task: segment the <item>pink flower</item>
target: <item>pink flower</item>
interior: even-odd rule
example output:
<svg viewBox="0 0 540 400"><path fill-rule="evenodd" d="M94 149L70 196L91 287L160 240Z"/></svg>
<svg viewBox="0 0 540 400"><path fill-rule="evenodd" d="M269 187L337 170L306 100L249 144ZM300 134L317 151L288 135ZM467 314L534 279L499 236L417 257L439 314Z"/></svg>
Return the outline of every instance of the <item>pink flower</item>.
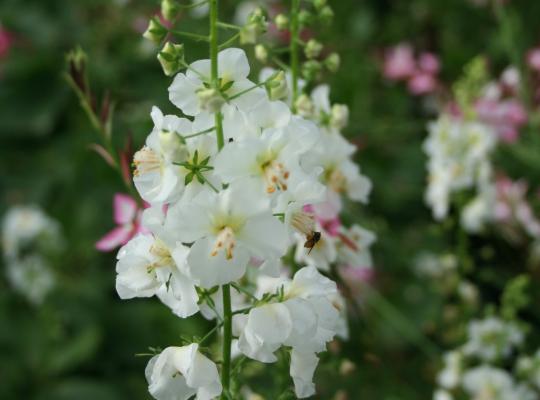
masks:
<svg viewBox="0 0 540 400"><path fill-rule="evenodd" d="M384 57L383 73L386 78L392 80L404 80L409 78L414 72L416 68L413 51L410 45L406 44L400 44L387 50Z"/></svg>
<svg viewBox="0 0 540 400"><path fill-rule="evenodd" d="M421 71L430 74L435 75L439 72L440 68L440 63L438 58L435 54L428 52L424 52L420 54L418 61L418 66Z"/></svg>
<svg viewBox="0 0 540 400"><path fill-rule="evenodd" d="M432 92L436 89L437 85L437 81L435 77L431 73L421 72L416 72L408 81L408 90L414 95L420 95L427 94Z"/></svg>
<svg viewBox="0 0 540 400"><path fill-rule="evenodd" d="M11 33L6 30L0 26L0 58L4 58L8 54L10 49L12 45L13 39Z"/></svg>
<svg viewBox="0 0 540 400"><path fill-rule="evenodd" d="M530 68L537 72L540 72L540 47L530 49L526 56L527 62Z"/></svg>
<svg viewBox="0 0 540 400"><path fill-rule="evenodd" d="M138 208L136 201L132 197L120 193L116 193L113 200L114 216L114 220L117 226L98 241L95 246L100 251L107 252L127 243L133 237L137 234L144 231L141 222L142 210Z"/></svg>
<svg viewBox="0 0 540 400"><path fill-rule="evenodd" d="M521 103L515 99L511 99L499 101L485 99L481 99L476 103L475 108L479 118L486 123L493 127L501 140L507 143L513 143L518 139L519 133L519 129L527 122L527 115L525 110Z"/></svg>

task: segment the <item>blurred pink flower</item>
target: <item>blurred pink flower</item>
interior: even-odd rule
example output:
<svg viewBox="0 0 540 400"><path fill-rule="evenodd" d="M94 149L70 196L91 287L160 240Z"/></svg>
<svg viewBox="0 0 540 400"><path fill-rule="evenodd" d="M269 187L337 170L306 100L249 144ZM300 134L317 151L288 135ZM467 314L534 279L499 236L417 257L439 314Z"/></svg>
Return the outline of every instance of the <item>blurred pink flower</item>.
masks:
<svg viewBox="0 0 540 400"><path fill-rule="evenodd" d="M12 45L13 41L13 39L12 34L0 26L0 58L3 58L7 56Z"/></svg>
<svg viewBox="0 0 540 400"><path fill-rule="evenodd" d="M438 73L440 69L440 63L438 58L435 54L428 52L424 52L420 54L418 61L418 66L421 71L427 73L434 75Z"/></svg>
<svg viewBox="0 0 540 400"><path fill-rule="evenodd" d="M396 46L386 50L384 58L383 73L386 78L392 80L403 80L407 79L415 72L416 66L413 51L410 45L401 43Z"/></svg>
<svg viewBox="0 0 540 400"><path fill-rule="evenodd" d="M540 47L530 49L526 56L527 62L530 68L537 72L540 72Z"/></svg>
<svg viewBox="0 0 540 400"><path fill-rule="evenodd" d="M527 114L525 109L521 103L516 99L511 99L499 101L495 100L482 99L477 102L475 107L480 119L494 128L501 140L508 143L512 143L516 141L519 135L519 129L527 122Z"/></svg>
<svg viewBox="0 0 540 400"><path fill-rule="evenodd" d="M408 91L414 95L420 95L427 94L432 92L436 89L437 85L437 81L434 75L430 73L420 72L416 72L408 81Z"/></svg>
<svg viewBox="0 0 540 400"><path fill-rule="evenodd" d="M132 197L120 193L115 193L113 203L114 214L113 212L114 221L118 226L109 232L96 243L96 249L105 252L110 251L126 243L137 234L144 231L141 222L142 210L138 207L137 203Z"/></svg>
<svg viewBox="0 0 540 400"><path fill-rule="evenodd" d="M495 219L500 223L510 226L519 226L528 234L534 238L540 237L540 223L535 216L531 207L527 201L526 196L528 189L527 183L523 180L513 181L507 177L503 176L498 178L496 182L497 198L494 213Z"/></svg>

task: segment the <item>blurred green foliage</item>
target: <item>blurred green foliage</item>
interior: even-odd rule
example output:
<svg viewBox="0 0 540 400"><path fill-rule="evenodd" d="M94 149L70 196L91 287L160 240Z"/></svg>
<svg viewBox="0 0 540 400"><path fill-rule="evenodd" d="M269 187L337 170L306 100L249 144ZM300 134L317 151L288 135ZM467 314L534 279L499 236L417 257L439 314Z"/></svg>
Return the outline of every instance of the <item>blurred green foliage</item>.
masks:
<svg viewBox="0 0 540 400"><path fill-rule="evenodd" d="M163 347L179 342L181 334L203 334L209 325L199 319L179 320L155 299L121 302L114 291L114 255L97 253L93 243L112 227L112 194L123 189L118 177L88 146L96 136L62 77L65 53L80 43L89 56L90 77L96 94L101 96L109 89L118 106L113 130L115 143L121 147L130 132L139 147L150 128L149 110L154 103L166 111L174 111L167 99L168 80L155 59L156 49L140 37L148 18L160 8L156 0L3 0L0 4L0 22L14 37L10 53L0 60L0 211L19 203L37 203L61 223L68 244L65 254L56 267L62 280L43 307L34 308L12 292L2 273L0 277L0 399L148 399L144 375L145 358L134 356L150 346ZM511 16L503 28L489 8L474 7L466 0L365 0L361 1L330 1L336 13L334 25L318 39L343 56L340 72L330 78L333 100L350 105L351 124L345 133L360 147L358 161L375 186L369 207L348 206L346 219L358 221L377 232L379 239L374 251L377 271L376 285L382 295L366 296L361 318L352 322L351 340L334 348L357 365L356 371L343 377L336 361L325 362L317 372L320 399L331 399L338 389L347 391L352 399L408 400L430 398L440 349L446 345L433 333L441 322L443 297L413 274L411 264L420 250L453 251L452 228L445 231L435 224L423 201L425 161L421 146L430 114L420 99L411 97L402 86L386 83L379 72L381 49L407 39L417 48L436 52L442 59L442 79L449 84L460 76L463 66L477 54L487 54L493 73L509 64L507 29L518 35L514 50L523 52L538 42L539 1L515 0L509 5ZM477 275L493 299L497 299L507 279L525 269L525 253L496 239L473 238L470 249L491 248L490 257L476 259ZM534 168L524 168L524 160L505 153L510 173L539 177L538 159ZM206 55L206 47L187 41L185 50L190 60ZM206 25L187 17L181 21L182 30L201 32ZM230 19L238 2L223 0L223 14ZM538 323L538 315L527 315L529 321Z"/></svg>

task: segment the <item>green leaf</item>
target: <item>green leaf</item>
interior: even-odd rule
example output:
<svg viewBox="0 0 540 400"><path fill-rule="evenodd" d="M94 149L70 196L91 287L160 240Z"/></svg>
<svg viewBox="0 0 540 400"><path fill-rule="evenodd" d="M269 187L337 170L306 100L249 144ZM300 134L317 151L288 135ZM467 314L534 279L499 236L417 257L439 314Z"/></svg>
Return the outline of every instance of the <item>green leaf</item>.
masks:
<svg viewBox="0 0 540 400"><path fill-rule="evenodd" d="M190 183L192 182L194 176L194 172L190 172L190 173L186 175L184 183L186 186Z"/></svg>

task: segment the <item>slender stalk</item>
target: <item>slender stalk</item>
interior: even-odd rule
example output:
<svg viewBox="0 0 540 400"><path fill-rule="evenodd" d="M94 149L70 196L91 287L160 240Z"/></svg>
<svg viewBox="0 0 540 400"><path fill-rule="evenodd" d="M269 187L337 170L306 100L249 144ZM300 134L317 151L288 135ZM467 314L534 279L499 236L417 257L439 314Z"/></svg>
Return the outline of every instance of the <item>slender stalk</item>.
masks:
<svg viewBox="0 0 540 400"><path fill-rule="evenodd" d="M299 22L300 0L292 0L290 20L290 56L291 64L292 86L292 106L293 112L296 112L295 106L295 102L299 94L298 86L299 74L299 51L298 47L299 41Z"/></svg>
<svg viewBox="0 0 540 400"><path fill-rule="evenodd" d="M211 82L213 87L218 90L220 85L218 71L218 0L210 0L210 49L211 71ZM217 139L218 149L220 150L224 145L224 141L222 123L222 117L221 112L215 112L215 122Z"/></svg>
<svg viewBox="0 0 540 400"><path fill-rule="evenodd" d="M221 398L224 399L227 397L229 391L230 385L231 350L232 334L232 314L231 307L230 284L222 285L224 318L223 325L223 343L222 358L223 358L221 382L222 383L223 391Z"/></svg>
<svg viewBox="0 0 540 400"><path fill-rule="evenodd" d="M227 284L222 286L223 300L223 329L222 370L221 381L223 389L221 399L226 399L229 393L230 383L231 357L232 327L232 317L231 304L230 285ZM214 88L218 90L220 85L218 71L218 0L209 0L210 10L209 14L210 22L210 41L211 79L211 83ZM221 112L215 112L215 125L218 149L221 150L224 145L224 141Z"/></svg>

